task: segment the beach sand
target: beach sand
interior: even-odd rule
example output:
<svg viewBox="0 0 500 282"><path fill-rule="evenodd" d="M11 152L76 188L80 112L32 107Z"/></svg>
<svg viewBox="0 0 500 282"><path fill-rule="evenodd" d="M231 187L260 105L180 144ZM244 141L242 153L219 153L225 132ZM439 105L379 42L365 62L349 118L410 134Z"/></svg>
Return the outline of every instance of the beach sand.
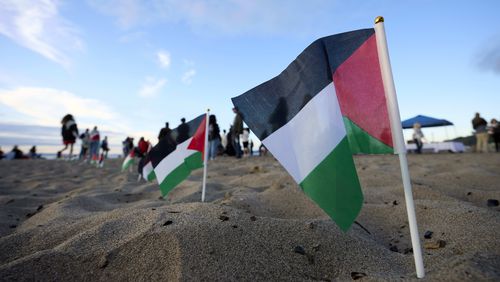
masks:
<svg viewBox="0 0 500 282"><path fill-rule="evenodd" d="M359 279L363 281L416 280L415 270L398 158L394 156L356 156L355 161L366 201L356 222L348 232L343 232L312 202L300 190L293 180L271 156L241 159L222 157L209 163L205 204L200 202L202 170L197 170L163 200L155 183L137 182L137 173L120 172L121 160L108 160L104 168L99 169L74 162L51 160L0 161L0 280L165 280L169 281L232 280L244 281L267 280L301 281L318 280L322 281ZM500 200L500 154L429 154L408 156L414 196L427 281L500 281L500 208L488 203L489 199ZM433 232L430 239L423 238L427 230Z"/></svg>

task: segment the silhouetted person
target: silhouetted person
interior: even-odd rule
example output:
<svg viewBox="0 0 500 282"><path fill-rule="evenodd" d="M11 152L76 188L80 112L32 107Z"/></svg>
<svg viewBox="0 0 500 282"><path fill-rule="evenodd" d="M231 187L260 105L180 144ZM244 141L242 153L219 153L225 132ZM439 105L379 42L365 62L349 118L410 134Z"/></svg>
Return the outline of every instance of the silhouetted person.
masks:
<svg viewBox="0 0 500 282"><path fill-rule="evenodd" d="M496 119L492 119L490 123L489 133L493 138L495 145L496 152L500 152L500 125Z"/></svg>
<svg viewBox="0 0 500 282"><path fill-rule="evenodd" d="M107 158L109 150L110 150L109 148L108 139L107 141L107 136L104 136L106 137L102 140L101 145L102 152L101 155L102 155L101 158Z"/></svg>
<svg viewBox="0 0 500 282"><path fill-rule="evenodd" d="M61 133L63 139L63 143L65 146L62 150L58 151L57 155L58 157L62 156L62 152L66 150L69 144L70 148L69 159L71 159L73 154L73 144L74 144L77 137L79 136L78 131L77 125L72 115L70 114L66 114L61 121L62 126Z"/></svg>
<svg viewBox="0 0 500 282"><path fill-rule="evenodd" d="M230 128L226 136L227 142L224 153L228 155L229 156L234 156L236 155L234 147L233 136L233 130L231 125Z"/></svg>
<svg viewBox="0 0 500 282"><path fill-rule="evenodd" d="M158 136L158 140L160 140L165 136L168 134L170 134L171 130L169 127L169 123L167 121L165 124L165 127L161 129Z"/></svg>
<svg viewBox="0 0 500 282"><path fill-rule="evenodd" d="M209 118L209 130L208 134L209 148L209 152L208 157L211 161L212 160L217 156L218 150L220 143L220 130L215 115L210 115Z"/></svg>
<svg viewBox="0 0 500 282"><path fill-rule="evenodd" d="M189 139L189 129L190 131L189 125L184 121L186 121L185 118L182 118L181 120L181 124L178 126L177 131L177 135L178 133L176 140L177 144L179 144Z"/></svg>
<svg viewBox="0 0 500 282"><path fill-rule="evenodd" d="M19 149L17 145L15 145L12 150L11 152L13 153L13 159L21 159L25 158L24 155L24 153Z"/></svg>
<svg viewBox="0 0 500 282"><path fill-rule="evenodd" d="M236 158L241 158L243 153L241 148L240 141L240 136L243 132L243 121L242 116L237 107L233 107L233 111L235 115L233 122L231 136L232 134L232 141L233 147L235 151Z"/></svg>
<svg viewBox="0 0 500 282"><path fill-rule="evenodd" d="M81 143L81 149L79 157L79 159L83 159L86 160L89 152L90 144L90 133L88 127L83 134L80 135Z"/></svg>
<svg viewBox="0 0 500 282"><path fill-rule="evenodd" d="M40 156L41 155L37 154L36 146L32 146L32 147L29 152L29 157L32 159L40 158Z"/></svg>
<svg viewBox="0 0 500 282"><path fill-rule="evenodd" d="M126 151L130 154L132 151L133 149L134 151L134 138L132 137L128 137L127 148L128 151Z"/></svg>
<svg viewBox="0 0 500 282"><path fill-rule="evenodd" d="M414 131L412 136L417 148L416 151L417 154L421 154L422 152L423 142L422 138L423 140L424 135L421 129L421 127L420 123L416 122L418 123L414 123L413 127Z"/></svg>
<svg viewBox="0 0 500 282"><path fill-rule="evenodd" d="M476 152L487 152L488 150L488 140L489 136L487 130L487 124L486 120L481 117L479 113L476 113L474 119L472 120L472 124L474 131L475 129L476 143Z"/></svg>

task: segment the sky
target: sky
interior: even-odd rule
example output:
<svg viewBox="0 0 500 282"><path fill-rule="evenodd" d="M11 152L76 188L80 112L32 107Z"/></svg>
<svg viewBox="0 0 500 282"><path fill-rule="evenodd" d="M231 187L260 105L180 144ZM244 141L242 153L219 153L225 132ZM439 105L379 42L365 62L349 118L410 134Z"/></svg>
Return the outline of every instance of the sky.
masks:
<svg viewBox="0 0 500 282"><path fill-rule="evenodd" d="M500 1L432 1L428 0L416 1L257 0L206 0L93 0L83 1L31 0L0 0L0 147L6 152L15 144L27 146L39 144L39 151L54 152L61 147L60 120L67 113L73 114L80 130L98 125L102 135L108 136L113 153L119 153L122 140L127 136L138 138L142 136L156 144L158 131L167 122L175 128L182 118L191 119L209 110L216 115L221 129L228 129L233 119L231 98L239 95L279 74L313 41L324 36L373 26L375 16L383 16L401 116L402 120L421 114L446 119L454 123L453 127L424 129L427 140L435 141L472 134L471 120L477 111L487 120L500 117Z"/></svg>

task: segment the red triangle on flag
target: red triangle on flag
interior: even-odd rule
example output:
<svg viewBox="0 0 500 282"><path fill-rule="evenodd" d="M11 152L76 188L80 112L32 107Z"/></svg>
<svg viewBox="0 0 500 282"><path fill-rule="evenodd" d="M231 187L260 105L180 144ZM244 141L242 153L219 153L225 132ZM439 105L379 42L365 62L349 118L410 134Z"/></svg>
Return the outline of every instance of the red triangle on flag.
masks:
<svg viewBox="0 0 500 282"><path fill-rule="evenodd" d="M205 153L204 147L205 143L206 125L206 116L205 116L194 134L190 143L188 146L188 149L194 150L202 152L203 159L204 159Z"/></svg>

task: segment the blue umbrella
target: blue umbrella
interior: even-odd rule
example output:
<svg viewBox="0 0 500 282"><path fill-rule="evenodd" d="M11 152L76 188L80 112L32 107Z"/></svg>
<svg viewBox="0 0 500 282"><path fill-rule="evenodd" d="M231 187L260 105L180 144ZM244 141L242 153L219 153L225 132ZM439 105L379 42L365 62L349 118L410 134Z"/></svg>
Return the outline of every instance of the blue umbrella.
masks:
<svg viewBox="0 0 500 282"><path fill-rule="evenodd" d="M426 116L422 115L418 115L414 117L403 121L402 122L402 127L403 129L412 128L414 124L418 122L421 126L422 127L432 127L443 126L452 125L454 124L444 119L439 119Z"/></svg>

